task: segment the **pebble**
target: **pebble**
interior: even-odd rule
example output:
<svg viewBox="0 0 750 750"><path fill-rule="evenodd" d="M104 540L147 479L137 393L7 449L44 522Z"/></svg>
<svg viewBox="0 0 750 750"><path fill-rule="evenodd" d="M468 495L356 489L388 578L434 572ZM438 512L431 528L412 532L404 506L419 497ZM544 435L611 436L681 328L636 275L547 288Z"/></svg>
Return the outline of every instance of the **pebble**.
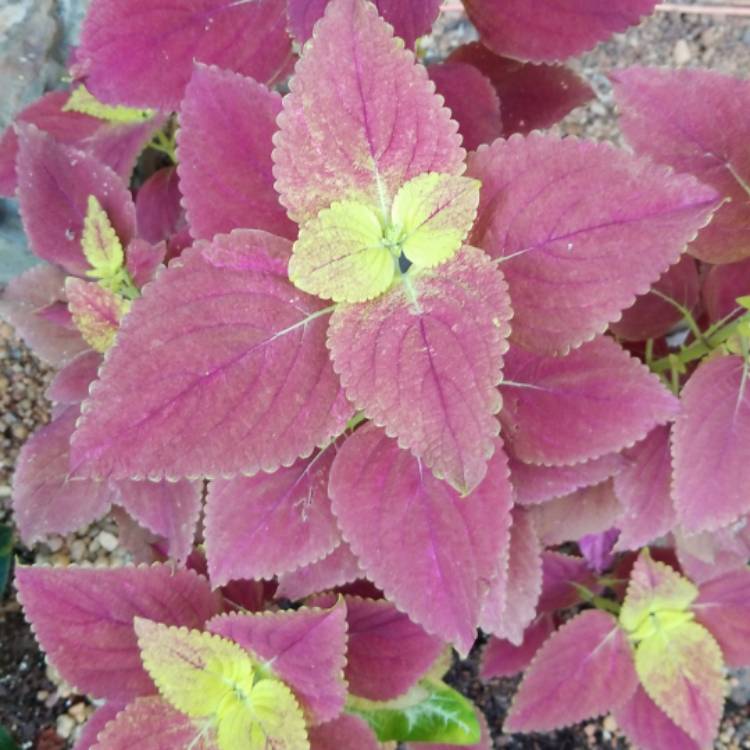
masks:
<svg viewBox="0 0 750 750"><path fill-rule="evenodd" d="M66 739L70 737L76 726L76 722L74 718L67 714L62 714L57 718L56 727L56 731L61 738Z"/></svg>
<svg viewBox="0 0 750 750"><path fill-rule="evenodd" d="M96 538L103 549L109 552L113 552L119 546L118 538L110 532L106 531L102 531Z"/></svg>
<svg viewBox="0 0 750 750"><path fill-rule="evenodd" d="M673 54L674 61L676 65L681 67L687 64L691 59L692 55L690 46L686 40L681 39L676 42L674 47Z"/></svg>

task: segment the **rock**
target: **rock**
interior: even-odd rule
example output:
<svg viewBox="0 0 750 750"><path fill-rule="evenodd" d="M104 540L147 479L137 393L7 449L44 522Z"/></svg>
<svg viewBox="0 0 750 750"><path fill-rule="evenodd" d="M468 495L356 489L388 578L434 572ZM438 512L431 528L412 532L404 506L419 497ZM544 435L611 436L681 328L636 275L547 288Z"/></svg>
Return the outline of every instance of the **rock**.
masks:
<svg viewBox="0 0 750 750"><path fill-rule="evenodd" d="M690 47L688 43L685 39L679 39L676 43L673 52L674 63L678 66L685 66L691 59L692 55Z"/></svg>
<svg viewBox="0 0 750 750"><path fill-rule="evenodd" d="M97 540L103 549L109 552L113 552L119 546L119 542L116 536L110 532L106 531L102 531L97 537Z"/></svg>
<svg viewBox="0 0 750 750"><path fill-rule="evenodd" d="M70 737L76 725L75 719L67 714L59 716L56 723L56 730L59 736L65 739Z"/></svg>

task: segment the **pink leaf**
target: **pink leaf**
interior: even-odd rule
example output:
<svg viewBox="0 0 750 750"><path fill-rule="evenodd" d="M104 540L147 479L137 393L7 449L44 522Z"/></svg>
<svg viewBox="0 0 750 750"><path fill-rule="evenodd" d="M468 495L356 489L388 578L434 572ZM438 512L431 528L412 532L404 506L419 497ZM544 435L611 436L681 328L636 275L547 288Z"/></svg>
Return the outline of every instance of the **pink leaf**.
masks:
<svg viewBox="0 0 750 750"><path fill-rule="evenodd" d="M91 382L96 379L98 370L102 360L102 356L96 352L90 350L83 352L73 359L58 372L45 393L46 398L53 402L60 404L79 404L87 397Z"/></svg>
<svg viewBox="0 0 750 750"><path fill-rule="evenodd" d="M553 551L545 551L542 556L543 570L543 581L542 592L538 606L538 612L553 612L570 607L580 602L580 595L574 584L580 585L596 592L600 590L596 577L583 557L576 557Z"/></svg>
<svg viewBox="0 0 750 750"><path fill-rule="evenodd" d="M294 289L284 273L290 243L260 231L238 230L188 250L147 286L124 321L114 348L110 352L73 440L74 470L114 478L214 476L272 471L312 452L313 448L342 431L353 411L344 399L325 350L326 312L320 302Z"/></svg>
<svg viewBox="0 0 750 750"><path fill-rule="evenodd" d="M715 188L722 197L730 199L717 212L713 221L690 246L689 252L702 260L712 263L728 263L749 257L747 235L750 230L750 211L746 185L750 178L750 156L744 124L750 104L750 82L710 71L694 70L673 70L633 67L616 73L613 78L621 116L620 123L625 136L637 151L679 171L696 175L701 181ZM676 89L685 94L674 97Z"/></svg>
<svg viewBox="0 0 750 750"><path fill-rule="evenodd" d="M526 134L534 130L548 128L560 121L575 108L587 102L595 95L590 86L570 69L559 65L537 65L497 56L479 42L459 46L449 57L449 63L458 62L472 65L488 78L500 100L503 122L503 136L508 137L514 133Z"/></svg>
<svg viewBox="0 0 750 750"><path fill-rule="evenodd" d="M682 391L682 411L673 428L674 497L678 516L686 531L690 533L716 529L729 523L750 510L750 496L747 491L750 481L750 463L747 459L747 446L750 440L750 388L746 387L748 365L740 356L723 356L707 361L696 370Z"/></svg>
<svg viewBox="0 0 750 750"><path fill-rule="evenodd" d="M98 735L106 726L111 721L122 711L125 706L114 702L108 702L97 708L94 712L87 720L72 750L92 750L96 744Z"/></svg>
<svg viewBox="0 0 750 750"><path fill-rule="evenodd" d="M643 750L663 750L667 747L671 750L701 750L701 746L681 729L652 701L643 688L639 686L636 691L626 703L614 709L613 716L618 725L632 742Z"/></svg>
<svg viewBox="0 0 750 750"><path fill-rule="evenodd" d="M154 685L142 667L132 620L136 615L171 625L199 628L219 609L218 598L212 593L206 580L190 571L177 569L170 565L156 565L151 567L128 567L108 569L21 567L15 572L19 597L40 644L64 679L82 691L107 700L123 701L137 695L155 692Z"/></svg>
<svg viewBox="0 0 750 750"><path fill-rule="evenodd" d="M499 445L485 480L468 498L462 498L445 483L438 480L417 460L371 424L358 429L342 446L333 465L329 489L334 509L343 533L369 577L393 603L428 631L456 644L463 653L468 652L474 640L483 596L497 575L507 541L511 498L506 459Z"/></svg>
<svg viewBox="0 0 750 750"><path fill-rule="evenodd" d="M202 483L182 480L178 482L136 482L124 481L117 483L119 494L116 501L143 526L153 533L167 540L169 557L182 565L193 550L195 534L201 510Z"/></svg>
<svg viewBox="0 0 750 750"><path fill-rule="evenodd" d="M571 493L578 489L600 483L618 474L625 465L624 459L618 453L610 453L599 458L568 466L544 466L525 463L513 457L510 458L511 480L514 486L515 502L521 505L533 505L545 502Z"/></svg>
<svg viewBox="0 0 750 750"><path fill-rule="evenodd" d="M515 645L509 641L495 637L490 638L482 654L480 675L483 680L487 680L498 677L511 677L525 670L541 646L548 638L555 629L551 617L545 615L541 617L527 628L524 634L523 640L520 645Z"/></svg>
<svg viewBox="0 0 750 750"><path fill-rule="evenodd" d="M71 322L62 323L59 319L44 314L51 307L57 308L65 298L64 287L65 274L57 267L44 264L32 268L11 280L0 297L0 317L14 327L16 332L36 355L51 365L61 366L89 348Z"/></svg>
<svg viewBox="0 0 750 750"><path fill-rule="evenodd" d="M359 750L380 750L381 746L367 723L359 717L349 714L344 714L333 721L309 729L310 750L344 750L348 748Z"/></svg>
<svg viewBox="0 0 750 750"><path fill-rule="evenodd" d="M127 186L113 171L94 156L57 143L48 135L30 125L21 125L19 129L19 152L17 164L19 179L18 196L24 226L34 253L41 258L62 266L69 273L83 275L89 267L81 248L81 236L89 195L97 197L124 246L135 233L135 209Z"/></svg>
<svg viewBox="0 0 750 750"><path fill-rule="evenodd" d="M514 345L506 355L504 377L509 383L501 388L503 395L503 410L500 417L504 435L516 456L523 461L544 464L567 465L598 458L631 445L655 427L668 421L677 414L678 402L656 376L609 337L600 337L560 358L531 353Z"/></svg>
<svg viewBox="0 0 750 750"><path fill-rule="evenodd" d="M387 600L373 600L346 596L349 636L345 674L349 687L349 692L357 696L375 701L388 701L403 695L422 678L442 652L444 645L440 639L429 635Z"/></svg>
<svg viewBox="0 0 750 750"><path fill-rule="evenodd" d="M679 258L686 245L707 222L719 202L718 193L689 176L675 175L669 170L605 145L533 133L525 138L516 136L470 155L468 174L483 183L479 213L471 242L501 261L514 304L513 339L526 347L549 353L567 351L600 333L656 281Z"/></svg>
<svg viewBox="0 0 750 750"><path fill-rule="evenodd" d="M700 584L746 566L750 556L750 516L743 516L732 525L715 530L688 536L679 530L674 532L675 550L680 566L686 576L695 582Z"/></svg>
<svg viewBox="0 0 750 750"><path fill-rule="evenodd" d="M166 167L154 172L138 190L135 200L138 235L150 243L157 243L168 239L185 225L182 207L180 202L182 197L176 167Z"/></svg>
<svg viewBox="0 0 750 750"><path fill-rule="evenodd" d="M710 322L716 322L732 314L736 314L741 309L736 300L740 297L747 295L750 285L750 258L740 262L711 267L705 275L701 289L701 294Z"/></svg>
<svg viewBox="0 0 750 750"><path fill-rule="evenodd" d="M475 488L485 475L487 461L492 454L499 425L494 415L501 407L496 386L500 379L510 308L502 275L493 268L484 254L466 246L454 259L414 277L410 288L403 284L395 285L387 294L370 302L339 307L332 317L328 338L334 366L350 399L379 425L384 425L388 434L398 437L401 446L409 449L439 476L465 492Z"/></svg>
<svg viewBox="0 0 750 750"><path fill-rule="evenodd" d="M578 547L591 569L600 575L612 566L615 561L613 550L619 536L619 529L611 528L607 530L586 535L578 539Z"/></svg>
<svg viewBox="0 0 750 750"><path fill-rule="evenodd" d="M276 186L291 218L301 224L337 200L356 200L377 206L388 205L404 182L425 172L462 174L465 156L455 124L434 91L424 68L415 64L414 56L393 39L390 27L378 17L376 8L363 0L332 0L316 30L315 44L306 47L290 84L291 92L285 99L274 151Z"/></svg>
<svg viewBox="0 0 750 750"><path fill-rule="evenodd" d="M179 177L191 233L194 238L211 239L214 235L245 227L264 230L293 239L296 235L296 228L288 218L275 190L272 172L272 136L276 130L276 120L281 108L281 97L255 81L236 73L202 65L196 65L182 104L178 139Z"/></svg>
<svg viewBox="0 0 750 750"><path fill-rule="evenodd" d="M630 549L636 550L672 530L677 523L671 495L671 455L669 441L670 431L668 427L662 426L656 428L643 440L623 454L626 461L625 467L614 479L615 493L624 511L616 523L621 532L616 548L620 551Z"/></svg>
<svg viewBox="0 0 750 750"><path fill-rule="evenodd" d="M373 0L380 15L394 27L395 34L403 39L407 47L413 48L418 37L428 33L440 10L440 0ZM290 29L301 44L307 41L312 35L314 24L322 17L329 0L287 0Z"/></svg>
<svg viewBox="0 0 750 750"><path fill-rule="evenodd" d="M320 560L279 577L279 583L278 596L294 600L299 600L311 594L326 590L352 582L363 575L358 561L347 544L343 541L329 554Z"/></svg>
<svg viewBox="0 0 750 750"><path fill-rule="evenodd" d="M346 606L341 599L335 606L329 609L305 608L297 611L271 612L255 615L223 615L213 619L208 626L210 632L229 638L270 664L270 669L296 693L312 724L322 723L336 718L343 710L346 693L346 684L343 678L347 640Z"/></svg>
<svg viewBox="0 0 750 750"><path fill-rule="evenodd" d="M654 284L653 290L637 298L635 304L623 312L622 318L610 326L610 330L621 340L632 341L644 341L650 338L657 339L664 335L682 321L683 313L663 297L664 295L693 313L699 301L701 285L695 260L686 254Z"/></svg>
<svg viewBox="0 0 750 750"><path fill-rule="evenodd" d="M491 83L481 72L472 66L461 62L446 62L439 65L433 65L428 70L431 80L435 83L437 91L445 100L445 104L451 111L454 118L459 123L459 131L463 138L463 145L468 150L475 150L482 144L492 142L503 134L503 125L500 100Z"/></svg>
<svg viewBox="0 0 750 750"><path fill-rule="evenodd" d="M339 542L340 536L331 509L327 491L329 470L335 456L335 448L331 446L309 459L301 459L288 468L282 468L271 474L261 473L254 476L212 481L209 486L205 526L205 543L211 581L215 585L222 585L233 579L271 578L294 570L319 560L332 552Z"/></svg>
<svg viewBox="0 0 750 750"><path fill-rule="evenodd" d="M591 49L599 42L640 22L641 18L654 10L655 0L609 0L603 8L599 0L577 0L563 4L553 0L465 0L465 6L470 18L476 26L484 42L497 53L524 60L551 62L557 60L563 60Z"/></svg>
<svg viewBox="0 0 750 750"><path fill-rule="evenodd" d="M727 665L731 667L743 667L750 664L750 568L744 566L736 571L723 575L700 586L700 593L692 607L698 622L708 629L720 646Z"/></svg>
<svg viewBox="0 0 750 750"><path fill-rule="evenodd" d="M126 5L116 0L94 0L87 14L78 50L76 67L86 74L86 85L97 98L108 103L177 110L192 71L193 61L229 67L264 82L274 80L288 65L291 55L291 46L286 30L285 0L258 0L240 3L229 0L182 0L178 3L154 2L150 0L133 0Z"/></svg>
<svg viewBox="0 0 750 750"><path fill-rule="evenodd" d="M505 732L528 731L547 731L605 713L628 700L638 685L631 646L612 615L596 610L588 610L578 615L553 634L537 653L520 686L505 724Z"/></svg>
<svg viewBox="0 0 750 750"><path fill-rule="evenodd" d="M162 241L155 245L136 237L128 245L126 249L126 269L137 287L141 288L154 278L159 267L165 262L168 249L166 242Z"/></svg>
<svg viewBox="0 0 750 750"><path fill-rule="evenodd" d="M85 479L74 479L69 477L69 445L79 412L77 406L69 406L51 423L39 428L21 449L14 476L12 494L14 515L22 538L26 544L30 544L50 533L68 533L76 530L104 515L114 500L116 493L109 484Z"/></svg>

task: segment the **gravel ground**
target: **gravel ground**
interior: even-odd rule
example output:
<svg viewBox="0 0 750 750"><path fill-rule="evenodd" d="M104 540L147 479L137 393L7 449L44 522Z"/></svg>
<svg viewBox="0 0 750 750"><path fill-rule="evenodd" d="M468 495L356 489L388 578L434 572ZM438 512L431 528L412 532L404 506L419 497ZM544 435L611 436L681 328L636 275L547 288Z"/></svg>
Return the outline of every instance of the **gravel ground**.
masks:
<svg viewBox="0 0 750 750"><path fill-rule="evenodd" d="M750 70L750 19L686 14L658 14L640 25L570 64L594 86L598 99L570 115L560 127L565 133L620 142L607 71L633 64L706 67L743 76ZM10 729L24 750L64 750L92 710L83 696L75 695L43 661L12 597L2 599L0 595L0 724ZM42 395L51 375L13 336L9 328L0 323L0 522L7 520L11 472L20 446L34 428L48 420L48 405ZM451 682L477 702L487 715L497 748L552 750L628 747L611 719L588 722L566 730L544 735L503 736L500 729L517 681L496 679L485 685L476 678L478 650L466 661L456 663L450 673ZM113 525L106 520L76 534L53 538L31 551L18 547L19 559L29 563L32 559L60 564L117 565L125 561L125 553L118 547ZM750 696L750 681L746 672L732 676L732 692L715 750L750 749L750 720L746 705ZM439 59L455 47L477 37L463 15L449 12L440 19L434 37L425 45L427 60Z"/></svg>

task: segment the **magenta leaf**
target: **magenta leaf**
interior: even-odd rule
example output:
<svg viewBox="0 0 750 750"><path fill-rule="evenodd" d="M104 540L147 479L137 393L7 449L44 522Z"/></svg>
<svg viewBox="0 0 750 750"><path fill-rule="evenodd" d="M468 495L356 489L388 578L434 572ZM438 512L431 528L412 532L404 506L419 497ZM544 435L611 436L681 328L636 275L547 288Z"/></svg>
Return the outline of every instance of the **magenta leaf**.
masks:
<svg viewBox="0 0 750 750"><path fill-rule="evenodd" d="M57 267L44 264L32 268L11 280L0 297L0 317L14 327L17 334L38 357L54 366L61 366L89 348L67 314L64 288L65 274Z"/></svg>
<svg viewBox="0 0 750 750"><path fill-rule="evenodd" d="M599 42L640 22L641 17L653 12L656 0L609 0L604 7L599 0L577 0L560 4L555 0L465 0L464 4L471 20L476 26L484 43L497 53L519 59L540 62L563 60L591 49Z"/></svg>
<svg viewBox="0 0 750 750"><path fill-rule="evenodd" d="M69 477L69 444L79 413L78 406L69 406L50 423L39 428L23 446L19 455L13 481L12 495L14 515L22 538L26 544L30 544L50 533L70 533L103 516L116 499L116 490L107 483Z"/></svg>
<svg viewBox="0 0 750 750"><path fill-rule="evenodd" d="M439 13L441 0L372 0L382 18L394 27L395 34L403 39L407 47L413 48L418 37L428 33ZM302 43L308 40L312 35L314 24L322 17L329 0L287 0L290 28L295 37Z"/></svg>
<svg viewBox="0 0 750 750"><path fill-rule="evenodd" d="M331 721L342 712L347 691L343 675L347 642L346 607L342 599L330 609L304 608L296 611L270 612L254 615L220 615L208 624L209 631L230 639L269 663L270 669L294 691L311 722L315 724Z"/></svg>
<svg viewBox="0 0 750 750"><path fill-rule="evenodd" d="M678 517L686 531L690 533L716 529L733 521L750 510L750 496L747 491L750 480L750 463L747 459L747 446L750 439L750 390L747 386L748 363L738 356L723 356L704 362L695 372L682 390L682 410L673 428L674 498Z"/></svg>
<svg viewBox="0 0 750 750"><path fill-rule="evenodd" d="M380 750L381 746L367 723L360 717L349 714L344 714L333 721L313 727L309 729L310 750L343 750L347 748L355 748L359 750Z"/></svg>
<svg viewBox="0 0 750 750"><path fill-rule="evenodd" d="M428 634L391 603L385 600L375 600L346 596L349 639L345 674L351 694L374 701L388 701L403 695L421 679L437 659L444 647L442 640Z"/></svg>
<svg viewBox="0 0 750 750"><path fill-rule="evenodd" d="M484 482L467 498L462 498L445 483L437 479L415 458L373 425L366 425L355 432L342 446L333 465L329 489L335 513L343 533L368 576L395 604L429 632L456 644L462 652L467 653L474 641L483 597L499 570L508 540L509 513L512 500L505 455L498 445Z"/></svg>
<svg viewBox="0 0 750 750"><path fill-rule="evenodd" d="M490 81L478 70L472 66L459 61L433 65L428 70L431 80L435 83L437 92L445 98L445 105L451 110L453 118L459 123L459 131L463 138L463 145L468 150L475 150L483 143L490 143L503 134L503 124L500 101Z"/></svg>
<svg viewBox="0 0 750 750"><path fill-rule="evenodd" d="M76 69L86 75L86 85L95 96L106 103L177 110L192 72L193 61L231 68L264 82L274 81L289 64L291 56L290 40L286 32L286 9L284 0L256 0L252 2L233 2L229 0L183 0L178 4L145 0L134 0L126 5L116 0L95 0L89 9L82 31L81 44L77 51Z"/></svg>
<svg viewBox="0 0 750 750"><path fill-rule="evenodd" d="M327 491L329 471L336 452L332 445L310 458L299 460L290 467L278 469L274 474L260 473L252 477L237 477L226 480L216 479L209 485L204 536L210 577L214 586L222 585L233 579L271 578L320 560L332 552L341 539L331 509Z"/></svg>
<svg viewBox="0 0 750 750"><path fill-rule="evenodd" d="M616 523L621 532L616 549L621 550L636 550L672 530L677 523L671 495L672 472L671 468L670 431L667 426L656 427L644 440L622 453L627 464L614 480L615 493L624 511Z"/></svg>
<svg viewBox="0 0 750 750"><path fill-rule="evenodd" d="M34 253L43 259L59 265L72 274L84 275L89 266L82 251L81 237L89 196L94 195L102 206L122 243L126 245L135 232L135 209L127 186L113 171L94 156L57 143L48 135L30 125L21 125L19 129L19 152L17 164L19 178L18 195L24 226Z"/></svg>
<svg viewBox="0 0 750 750"><path fill-rule="evenodd" d="M627 139L638 152L649 156L659 163L670 165L678 171L694 174L705 183L714 187L722 197L730 199L717 212L713 221L690 246L689 252L702 260L712 263L728 263L749 257L747 234L750 229L750 207L748 203L747 184L750 179L750 156L744 123L750 103L750 82L710 71L696 70L674 70L634 67L616 73L613 77L615 92L621 114L620 124ZM674 90L684 91L684 96L674 97Z"/></svg>
<svg viewBox="0 0 750 750"><path fill-rule="evenodd" d="M740 308L737 302L737 298L745 296L750 288L750 258L740 262L711 267L705 275L701 289L701 293L706 312L711 322L716 322L732 314L736 315Z"/></svg>
<svg viewBox="0 0 750 750"><path fill-rule="evenodd" d="M107 702L97 708L84 725L82 730L75 743L72 750L91 750L95 747L99 733L103 730L108 723L113 720L126 706L115 702Z"/></svg>
<svg viewBox="0 0 750 750"><path fill-rule="evenodd" d="M347 544L342 540L332 552L320 560L307 565L279 577L279 583L278 596L294 600L298 600L315 593L350 583L363 576L358 561Z"/></svg>
<svg viewBox="0 0 750 750"><path fill-rule="evenodd" d="M426 172L462 174L465 156L456 127L427 78L426 70L392 36L391 28L377 15L377 8L364 0L332 0L316 31L315 44L306 47L291 82L291 92L285 99L274 150L276 186L291 218L300 223L316 215L335 200L352 200L388 208L398 189L408 180Z"/></svg>
<svg viewBox="0 0 750 750"><path fill-rule="evenodd" d="M716 578L700 586L700 593L692 607L697 621L705 627L718 642L728 666L733 667L747 666L750 662L750 569L745 565L739 569Z"/></svg>
<svg viewBox="0 0 750 750"><path fill-rule="evenodd" d="M138 236L150 243L158 243L164 240L168 240L183 227L185 221L181 204L182 195L180 191L177 168L173 166L163 168L153 173L139 189L135 199Z"/></svg>
<svg viewBox="0 0 750 750"><path fill-rule="evenodd" d="M733 524L716 530L688 536L679 530L675 532L675 552L681 568L686 576L696 583L700 584L745 567L750 559L750 516L743 516Z"/></svg>
<svg viewBox="0 0 750 750"><path fill-rule="evenodd" d="M151 567L128 567L108 569L21 567L16 572L19 599L41 645L64 679L81 690L99 698L120 701L155 691L153 684L143 669L133 627L133 617L138 616L171 625L199 628L219 610L218 598L212 593L206 580L192 572L169 565L156 565Z"/></svg>
<svg viewBox="0 0 750 750"><path fill-rule="evenodd" d="M479 42L459 46L449 57L449 63L462 63L472 65L488 78L500 100L503 124L502 135L508 137L514 133L526 134L534 130L548 128L560 121L575 108L587 102L595 95L589 85L569 68L559 65L537 65L497 56Z"/></svg>
<svg viewBox="0 0 750 750"><path fill-rule="evenodd" d="M466 246L454 259L414 277L409 286L399 283L384 296L370 302L339 307L332 317L328 338L335 370L339 373L348 397L368 416L422 460L434 473L464 491L472 490L482 479L500 427L494 415L501 406L496 386L499 382L511 314L504 280L481 251Z"/></svg>
<svg viewBox="0 0 750 750"><path fill-rule="evenodd" d="M555 629L551 617L544 615L539 618L526 629L521 645L516 645L507 640L495 637L491 637L482 653L480 675L483 680L487 680L498 677L511 677L525 670L541 646L548 638Z"/></svg>
<svg viewBox="0 0 750 750"><path fill-rule="evenodd" d="M538 607L539 612L549 613L570 607L580 602L580 594L576 586L584 586L590 590L596 592L600 590L596 577L589 567L586 560L581 557L576 557L553 551L545 551L542 556L543 572L543 585Z"/></svg>
<svg viewBox="0 0 750 750"><path fill-rule="evenodd" d="M578 539L578 548L586 560L590 568L600 575L612 566L615 561L615 556L613 550L620 533L618 528L613 528L603 531L586 535Z"/></svg>
<svg viewBox="0 0 750 750"><path fill-rule="evenodd" d="M640 685L627 702L613 710L613 717L630 741L643 750L663 750L667 748L678 750L701 750L701 746L681 729L655 704L642 687Z"/></svg>
<svg viewBox="0 0 750 750"><path fill-rule="evenodd" d="M103 358L99 353L89 350L81 353L64 366L55 376L45 394L46 398L57 404L79 404L87 397L90 384L97 376L98 369Z"/></svg>
<svg viewBox="0 0 750 750"><path fill-rule="evenodd" d="M284 274L290 243L260 231L238 230L189 249L148 285L125 319L92 395L83 408L83 416L73 440L73 467L79 473L117 478L217 476L273 470L292 463L343 430L353 411L344 399L324 348L326 318L320 302L294 289Z"/></svg>
<svg viewBox="0 0 750 750"><path fill-rule="evenodd" d="M133 238L126 248L126 269L130 275L136 287L140 288L153 279L160 266L164 264L168 250L167 243L162 241L155 245L139 238Z"/></svg>
<svg viewBox="0 0 750 750"><path fill-rule="evenodd" d="M471 242L500 260L514 304L513 341L544 353L563 353L600 333L642 294L673 264L719 204L719 194L691 177L673 174L670 170L606 145L537 134L497 142L469 156L468 175L483 182L479 212Z"/></svg>
<svg viewBox="0 0 750 750"><path fill-rule="evenodd" d="M281 97L255 81L233 72L203 65L196 65L182 104L178 139L179 177L191 233L194 238L211 239L215 234L226 233L236 228L262 229L281 236L294 238L297 230L287 217L275 191L272 170L272 136L276 130L276 119L281 109Z"/></svg>
<svg viewBox="0 0 750 750"><path fill-rule="evenodd" d="M553 357L532 353L513 345L506 356L504 376L508 383L502 386L503 410L500 416L504 435L516 456L523 461L541 464L568 465L598 458L631 445L656 426L670 420L678 412L678 401L658 379L637 359L631 356L609 337L604 336L587 343L562 357Z"/></svg>
<svg viewBox="0 0 750 750"><path fill-rule="evenodd" d="M511 456L510 461L511 479L514 489L516 505L533 505L545 502L571 493L578 489L600 483L618 474L625 465L624 459L618 453L610 453L599 458L567 466L546 466L525 463Z"/></svg>
<svg viewBox="0 0 750 750"><path fill-rule="evenodd" d="M505 732L526 731L547 731L605 713L628 700L635 691L639 681L634 668L632 648L613 615L598 610L587 610L565 624L549 638L537 653L520 686L505 724Z"/></svg>
<svg viewBox="0 0 750 750"><path fill-rule="evenodd" d="M635 304L623 312L622 318L610 326L611 331L621 340L632 341L644 341L650 338L658 339L682 321L683 313L672 303L664 299L665 296L692 312L698 304L700 298L701 284L696 263L692 257L684 255L678 263L670 267L649 292L637 298Z"/></svg>

